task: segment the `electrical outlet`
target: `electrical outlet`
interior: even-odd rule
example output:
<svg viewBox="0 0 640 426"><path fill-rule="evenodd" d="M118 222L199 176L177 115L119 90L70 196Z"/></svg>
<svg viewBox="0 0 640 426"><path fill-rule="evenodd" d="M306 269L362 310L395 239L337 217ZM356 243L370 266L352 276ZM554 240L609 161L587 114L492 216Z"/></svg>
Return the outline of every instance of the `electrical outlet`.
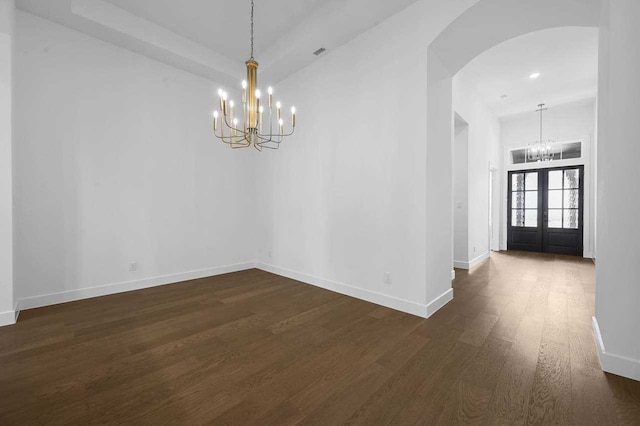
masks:
<svg viewBox="0 0 640 426"><path fill-rule="evenodd" d="M132 272L137 270L137 262L130 262L129 265L129 271Z"/></svg>
<svg viewBox="0 0 640 426"><path fill-rule="evenodd" d="M392 283L391 274L389 272L385 272L384 277L384 281L386 284L390 284Z"/></svg>

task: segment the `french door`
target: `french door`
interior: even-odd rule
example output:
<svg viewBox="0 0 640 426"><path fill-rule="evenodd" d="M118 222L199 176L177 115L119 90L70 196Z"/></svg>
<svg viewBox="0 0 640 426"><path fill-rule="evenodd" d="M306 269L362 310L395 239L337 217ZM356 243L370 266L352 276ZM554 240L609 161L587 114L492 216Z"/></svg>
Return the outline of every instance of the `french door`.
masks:
<svg viewBox="0 0 640 426"><path fill-rule="evenodd" d="M508 176L509 195L508 200L508 235L507 242L508 249L576 255L583 255L583 245L584 169L582 165L572 167L511 171Z"/></svg>

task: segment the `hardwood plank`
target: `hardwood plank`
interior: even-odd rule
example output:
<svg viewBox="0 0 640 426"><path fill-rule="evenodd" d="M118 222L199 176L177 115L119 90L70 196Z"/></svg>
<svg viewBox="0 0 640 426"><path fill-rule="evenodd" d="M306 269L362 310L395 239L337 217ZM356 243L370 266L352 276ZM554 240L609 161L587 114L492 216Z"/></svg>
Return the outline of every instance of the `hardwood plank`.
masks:
<svg viewBox="0 0 640 426"><path fill-rule="evenodd" d="M571 402L571 370L568 346L549 340L543 340L541 347L528 408L527 424L570 424Z"/></svg>
<svg viewBox="0 0 640 426"><path fill-rule="evenodd" d="M490 410L500 418L515 423L523 424L526 420L527 410L537 364L537 357L542 334L543 322L535 317L524 317L520 325L516 339L510 350L500 375L491 400Z"/></svg>
<svg viewBox="0 0 640 426"><path fill-rule="evenodd" d="M586 425L615 425L620 424L617 413L611 409L614 405L613 397L608 388L605 375L599 368L594 368L590 366L577 363L572 360L571 367L571 391L572 413L572 420L575 424Z"/></svg>

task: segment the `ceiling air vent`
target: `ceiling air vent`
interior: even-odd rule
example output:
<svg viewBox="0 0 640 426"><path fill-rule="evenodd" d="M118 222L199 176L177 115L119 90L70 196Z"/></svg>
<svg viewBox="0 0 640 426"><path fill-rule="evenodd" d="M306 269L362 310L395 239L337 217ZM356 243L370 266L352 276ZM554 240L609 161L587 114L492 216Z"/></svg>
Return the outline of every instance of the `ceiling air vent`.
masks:
<svg viewBox="0 0 640 426"><path fill-rule="evenodd" d="M327 50L323 47L322 47L312 53L316 56L318 56Z"/></svg>

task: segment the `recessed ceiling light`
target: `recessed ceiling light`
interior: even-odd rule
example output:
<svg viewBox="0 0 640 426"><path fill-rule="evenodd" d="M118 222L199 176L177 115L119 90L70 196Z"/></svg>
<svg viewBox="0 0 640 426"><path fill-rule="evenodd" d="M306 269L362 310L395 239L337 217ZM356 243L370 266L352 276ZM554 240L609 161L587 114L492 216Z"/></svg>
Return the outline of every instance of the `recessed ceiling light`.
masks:
<svg viewBox="0 0 640 426"><path fill-rule="evenodd" d="M537 72L532 74L528 77L531 79L536 79L540 77L541 75L541 73Z"/></svg>
<svg viewBox="0 0 640 426"><path fill-rule="evenodd" d="M508 95L504 94L499 97L503 100L506 100L508 97Z"/></svg>

